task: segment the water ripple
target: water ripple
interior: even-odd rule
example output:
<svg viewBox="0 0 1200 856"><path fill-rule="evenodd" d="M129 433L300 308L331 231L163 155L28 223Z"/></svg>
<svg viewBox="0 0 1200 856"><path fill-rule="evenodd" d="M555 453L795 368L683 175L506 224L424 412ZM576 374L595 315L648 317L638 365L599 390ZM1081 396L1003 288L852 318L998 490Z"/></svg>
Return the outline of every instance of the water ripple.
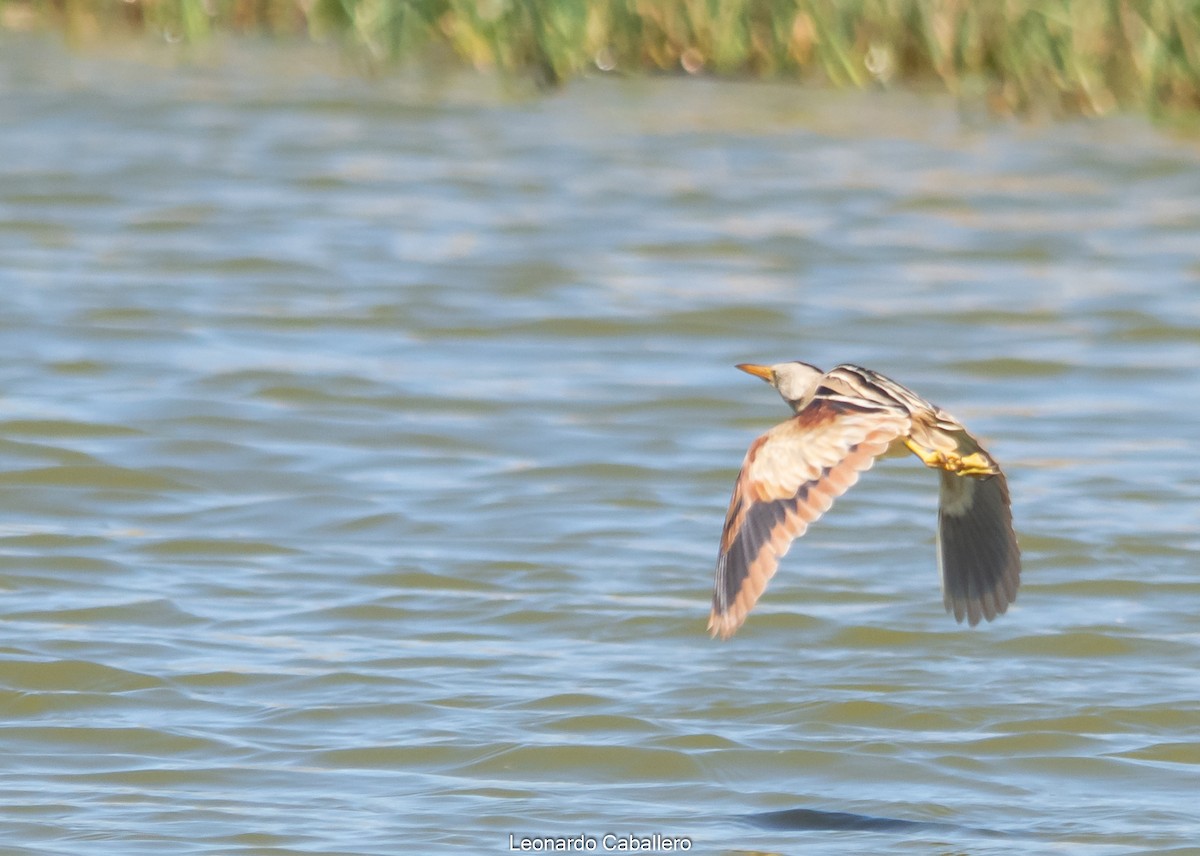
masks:
<svg viewBox="0 0 1200 856"><path fill-rule="evenodd" d="M583 81L550 100L499 99L479 81L345 80L259 47L229 46L228 63L151 74L139 63L65 53L37 37L6 36L0 58L7 134L0 136L0 391L0 703L5 709L4 841L12 853L392 853L504 850L512 835L685 835L699 852L1169 852L1195 845L1197 536L1200 469L1193 456L1200 332L1194 240L1200 185L1195 147L1129 120L1058 126L961 125L951 104L898 93L829 96L814 90L692 81ZM733 363L790 359L869 364L918 389L972 425L1009 471L1025 564L1020 599L1001 620L969 631L942 611L934 547L936 484L919 466L882 461L790 552L764 601L731 643L709 641L704 626L720 522L741 455L787 408Z"/></svg>

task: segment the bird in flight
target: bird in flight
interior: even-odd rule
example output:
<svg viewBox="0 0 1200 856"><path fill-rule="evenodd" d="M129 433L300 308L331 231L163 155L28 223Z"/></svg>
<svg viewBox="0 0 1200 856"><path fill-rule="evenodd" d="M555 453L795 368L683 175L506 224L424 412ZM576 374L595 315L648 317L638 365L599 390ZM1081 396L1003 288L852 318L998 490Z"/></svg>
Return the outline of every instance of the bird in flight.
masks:
<svg viewBox="0 0 1200 856"><path fill-rule="evenodd" d="M973 626L984 618L991 621L1015 600L1020 578L1020 554L1012 524L1007 482L997 463L959 421L903 386L874 371L847 364L826 372L799 361L769 365L741 364L736 367L771 384L795 413L751 443L736 481L720 543L709 628L711 635L729 639L746 619L794 539L802 535L882 454L910 451L940 475L937 556L946 610Z"/></svg>

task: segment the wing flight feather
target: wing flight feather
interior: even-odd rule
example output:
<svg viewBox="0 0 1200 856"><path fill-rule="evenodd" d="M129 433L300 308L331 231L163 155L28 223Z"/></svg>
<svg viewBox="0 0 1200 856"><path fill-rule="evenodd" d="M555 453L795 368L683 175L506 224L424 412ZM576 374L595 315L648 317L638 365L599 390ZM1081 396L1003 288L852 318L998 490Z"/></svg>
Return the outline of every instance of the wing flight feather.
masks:
<svg viewBox="0 0 1200 856"><path fill-rule="evenodd" d="M945 607L960 623L965 617L972 627L982 619L992 620L1015 601L1020 580L1020 554L1013 527L1007 481L1002 473L980 478L966 477L943 471L940 475L941 484L938 520L938 566L941 574Z"/></svg>
<svg viewBox="0 0 1200 856"><path fill-rule="evenodd" d="M721 540L709 626L712 635L727 638L737 631L765 588L791 544L841 496L891 443L909 430L910 420L898 407L816 398L792 419L769 430L751 444L735 484Z"/></svg>

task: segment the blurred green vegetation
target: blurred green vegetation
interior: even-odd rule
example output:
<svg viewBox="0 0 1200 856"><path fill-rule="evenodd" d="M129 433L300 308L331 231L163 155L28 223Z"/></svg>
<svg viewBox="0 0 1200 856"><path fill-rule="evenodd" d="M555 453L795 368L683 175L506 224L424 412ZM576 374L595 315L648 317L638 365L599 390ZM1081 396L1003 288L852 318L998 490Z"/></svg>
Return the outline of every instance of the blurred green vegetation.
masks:
<svg viewBox="0 0 1200 856"><path fill-rule="evenodd" d="M584 73L670 72L746 77L790 77L858 87L937 84L956 94L982 99L998 111L1102 114L1125 108L1177 113L1200 109L1200 0L0 0L0 27L58 27L77 37L95 37L120 26L187 43L203 40L215 31L296 35L340 43L378 65L449 58L480 68L531 77L548 86Z"/></svg>

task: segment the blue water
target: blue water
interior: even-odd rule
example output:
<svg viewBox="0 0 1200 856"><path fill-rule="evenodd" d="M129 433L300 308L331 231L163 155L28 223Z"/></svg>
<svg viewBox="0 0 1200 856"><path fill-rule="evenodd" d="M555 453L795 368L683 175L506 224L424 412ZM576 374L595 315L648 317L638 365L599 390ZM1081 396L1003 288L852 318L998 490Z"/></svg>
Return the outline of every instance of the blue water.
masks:
<svg viewBox="0 0 1200 856"><path fill-rule="evenodd" d="M179 69L135 58L66 53L46 40L8 35L0 46L0 527L0 832L11 854L373 854L506 851L525 838L667 842L702 853L1186 852L1200 827L1200 584L1197 580L1200 466L1191 450L1200 416L1200 158L1195 142L1131 119L1037 125L990 122L941 98L698 81L584 81L535 99L480 78L356 80L309 55L235 44ZM970 631L944 615L934 562L935 480L914 460L880 462L793 548L748 624L727 644L704 633L716 545L733 478L750 440L787 415L772 391L731 365L787 359L867 364L938 402L980 434L1008 472L1025 565L1021 595L1005 617Z"/></svg>

